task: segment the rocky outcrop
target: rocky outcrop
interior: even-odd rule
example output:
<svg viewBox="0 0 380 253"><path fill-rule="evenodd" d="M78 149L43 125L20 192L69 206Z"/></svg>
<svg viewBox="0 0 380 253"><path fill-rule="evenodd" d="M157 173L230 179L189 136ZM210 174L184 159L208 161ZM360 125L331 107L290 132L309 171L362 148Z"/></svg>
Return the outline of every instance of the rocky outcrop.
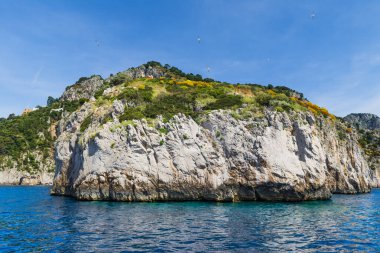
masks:
<svg viewBox="0 0 380 253"><path fill-rule="evenodd" d="M85 104L81 109L60 122L60 134L55 147L56 171L51 194L72 196L82 200L148 201L189 200L236 201L248 200L293 201L328 199L334 193L345 193L349 194L369 192L374 179L357 143L355 133L348 134L343 140L334 128L336 123L324 118L315 118L311 113L301 112L282 113L266 110L263 116L246 118L236 117L239 113L228 111L214 111L205 116L199 124L189 117L179 114L166 123L159 118L153 122L142 120L136 120L129 124L119 123L116 114L123 109L121 103L117 101L109 109L115 119L101 125L101 119L93 120L89 128L83 133L69 127L81 123L89 114L93 115L91 104Z"/></svg>
<svg viewBox="0 0 380 253"><path fill-rule="evenodd" d="M54 173L52 172L46 172L46 171L35 173L37 174L31 174L27 172L16 170L18 169L5 169L7 170L0 171L0 185L50 185L53 183L53 179Z"/></svg>
<svg viewBox="0 0 380 253"><path fill-rule="evenodd" d="M84 78L84 80L83 81L79 81L75 84L71 86L68 87L68 88L63 94L60 99L63 100L69 101L73 101L83 99L89 99L93 97L98 90L102 87L103 83L103 79L99 76L93 76L89 78Z"/></svg>
<svg viewBox="0 0 380 253"><path fill-rule="evenodd" d="M0 165L0 185L50 185L53 183L54 171L54 161L51 157L43 158L43 154L36 151L24 155L20 161L10 160L3 161ZM36 162L34 168L27 167L23 166L22 161L29 156L33 156Z"/></svg>
<svg viewBox="0 0 380 253"><path fill-rule="evenodd" d="M52 181L53 173L49 173L43 172L36 175L25 175L20 178L19 185L51 185L52 183Z"/></svg>
<svg viewBox="0 0 380 253"><path fill-rule="evenodd" d="M63 94L60 99L67 101L76 101L82 99L90 99L94 97L97 91L101 90L104 84L104 81L101 76L97 75L87 78L81 78L78 82L73 85L69 86ZM161 67L155 67L143 65L134 68L130 68L127 70L119 73L127 80L131 80L139 78L158 78L162 77L167 76L167 70ZM109 82L116 77L111 76L111 77L105 80Z"/></svg>
<svg viewBox="0 0 380 253"><path fill-rule="evenodd" d="M377 115L366 113L352 113L354 114L350 114L345 117L344 116L344 120L350 123L354 126L359 128L360 129L364 129L373 130L380 129L380 119Z"/></svg>
<svg viewBox="0 0 380 253"><path fill-rule="evenodd" d="M128 70L121 72L123 74L128 78L130 79L134 79L146 77L151 78L158 78L163 77L167 75L167 70L161 67L155 67L143 65L137 67L128 69Z"/></svg>
<svg viewBox="0 0 380 253"><path fill-rule="evenodd" d="M348 122L353 126L357 128L360 134L360 143L365 152L365 155L370 167L373 171L374 177L378 178L374 182L373 187L380 187L380 119L377 115L365 113L358 113L354 114L350 114L343 119Z"/></svg>
<svg viewBox="0 0 380 253"><path fill-rule="evenodd" d="M378 166L377 169L376 168L373 172L373 178L371 186L374 188L380 188L380 170Z"/></svg>

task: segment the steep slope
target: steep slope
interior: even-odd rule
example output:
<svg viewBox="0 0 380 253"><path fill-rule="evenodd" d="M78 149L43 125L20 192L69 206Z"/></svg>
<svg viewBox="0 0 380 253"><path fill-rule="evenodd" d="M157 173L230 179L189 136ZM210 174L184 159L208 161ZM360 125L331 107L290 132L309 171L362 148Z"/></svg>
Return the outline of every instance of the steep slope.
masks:
<svg viewBox="0 0 380 253"><path fill-rule="evenodd" d="M84 77L80 78L75 84L67 87L66 90L61 97L60 100L67 101L75 101L83 99L81 100L87 100L94 96L96 92L97 91L103 86L104 82L102 78L99 76L95 75L88 78Z"/></svg>
<svg viewBox="0 0 380 253"><path fill-rule="evenodd" d="M371 169L375 171L377 178L380 178L380 119L377 115L365 113L358 113L354 114L350 114L343 119L349 123L358 130L360 138L359 142L365 153L368 162ZM380 180L377 181L377 187L380 187Z"/></svg>
<svg viewBox="0 0 380 253"><path fill-rule="evenodd" d="M357 141L357 133L327 111L303 99L302 95L284 87L265 87L258 85L233 85L203 78L198 75L186 74L175 69L153 62L110 77L89 101L83 104L77 111L62 118L58 126L58 137L55 148L56 173L51 194L72 196L84 200L152 201L157 200L202 200L225 201L250 200L283 200L294 201L329 198L332 193L354 193L369 192L375 180L373 172L369 169Z"/></svg>
<svg viewBox="0 0 380 253"><path fill-rule="evenodd" d="M225 201L248 200L289 200L293 201L330 198L331 193L354 193L370 191L370 172L358 146L354 140L354 136L347 136L347 140L340 140L336 132L331 131L332 124L319 119L315 123L315 118L309 113L297 113L291 114L268 111L260 118L237 119L233 117L233 111L211 111L200 125L190 118L180 114L175 116L165 124L161 118L150 124L145 120L137 120L130 124L121 124L115 120L108 122L102 126L92 126L82 135L77 132L66 132L61 135L56 145L57 174L55 178L52 193L74 196L79 199L96 200L144 201L161 200L208 200ZM91 106L89 105L67 122L82 119ZM328 124L320 129L319 124ZM119 106L116 101L115 108Z"/></svg>
<svg viewBox="0 0 380 253"><path fill-rule="evenodd" d="M57 123L62 117L66 117L78 109L79 107L92 98L99 96L107 88L129 80L141 77L156 78L164 76L169 77L184 77L193 78L199 77L190 74L186 74L174 67L166 69L156 62L150 62L136 68L132 68L113 76L106 80L96 74L90 77L82 77L74 84L67 87L66 90L59 99L49 98L47 107L38 107L33 110L28 109L20 116L11 115L6 119L0 118L0 184L25 184L29 185L44 184L52 184L54 173L55 164L54 157L54 142L57 137L56 128Z"/></svg>
<svg viewBox="0 0 380 253"><path fill-rule="evenodd" d="M360 129L371 130L379 130L380 128L380 119L377 115L366 113L352 113L354 114L350 114L345 117L344 116L344 120L350 123L354 126Z"/></svg>
<svg viewBox="0 0 380 253"><path fill-rule="evenodd" d="M6 119L0 120L0 184L21 184L25 185L48 184L52 184L54 175L55 164L54 157L54 142L57 137L56 128L57 123L63 116L68 115L75 111L91 97L90 91L98 90L103 84L103 80L98 76L94 76L90 78L81 78L77 83L72 86L68 87L60 100L49 99L49 104L45 107L39 107L20 116L11 115Z"/></svg>

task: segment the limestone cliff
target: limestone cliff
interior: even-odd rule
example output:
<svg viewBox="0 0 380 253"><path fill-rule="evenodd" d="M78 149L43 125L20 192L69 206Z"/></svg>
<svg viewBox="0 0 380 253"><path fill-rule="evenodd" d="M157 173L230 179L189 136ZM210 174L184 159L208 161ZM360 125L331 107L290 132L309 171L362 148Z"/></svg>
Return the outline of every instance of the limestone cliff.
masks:
<svg viewBox="0 0 380 253"><path fill-rule="evenodd" d="M50 185L53 183L53 179L54 173L45 171L38 172L32 174L28 172L24 172L16 169L5 169L7 170L0 171L0 185Z"/></svg>
<svg viewBox="0 0 380 253"><path fill-rule="evenodd" d="M145 64L146 65L142 65L135 68L129 68L128 70L121 72L124 75L129 79L135 79L144 77L153 78L159 78L167 75L167 73L164 68L159 67L155 67L149 66Z"/></svg>
<svg viewBox="0 0 380 253"><path fill-rule="evenodd" d="M9 158L5 165L0 166L0 185L50 185L53 183L54 169L55 165L54 160L50 157L44 159L42 154L36 151L23 155L24 159L20 161L16 161ZM23 164L20 164L31 156L35 158L34 168L28 167L23 167Z"/></svg>
<svg viewBox="0 0 380 253"><path fill-rule="evenodd" d="M101 114L91 104L87 104L68 118L60 122L61 134L56 143L56 173L51 194L72 196L84 200L150 201L163 200L201 200L224 201L255 200L274 200L295 201L331 198L331 193L362 193L370 191L373 178L356 140L355 133L348 134L342 139L337 132L335 123L322 117L316 117L310 112L278 112L266 109L263 115L248 118L236 117L242 111L220 110L211 111L198 124L190 117L178 114L166 123L160 118L148 123L145 119L122 124L115 117L123 111L124 104L116 100L108 110L112 115L114 120L101 124L101 118L94 118L89 128L83 133L78 130L72 130L71 126L81 123L89 115Z"/></svg>
<svg viewBox="0 0 380 253"><path fill-rule="evenodd" d="M366 113L353 113L348 115L343 119L360 129L373 130L379 130L380 128L380 119L377 115Z"/></svg>
<svg viewBox="0 0 380 253"><path fill-rule="evenodd" d="M356 113L354 114L350 114L345 117L344 116L344 120L350 123L353 127L357 129L360 137L359 142L364 151L365 155L370 167L376 175L377 179L376 187L380 187L380 119L377 115L365 113Z"/></svg>
<svg viewBox="0 0 380 253"><path fill-rule="evenodd" d="M61 97L62 100L73 101L81 99L89 99L95 95L95 92L101 88L103 84L103 79L99 76L96 75L89 78L83 78L73 85L68 87Z"/></svg>

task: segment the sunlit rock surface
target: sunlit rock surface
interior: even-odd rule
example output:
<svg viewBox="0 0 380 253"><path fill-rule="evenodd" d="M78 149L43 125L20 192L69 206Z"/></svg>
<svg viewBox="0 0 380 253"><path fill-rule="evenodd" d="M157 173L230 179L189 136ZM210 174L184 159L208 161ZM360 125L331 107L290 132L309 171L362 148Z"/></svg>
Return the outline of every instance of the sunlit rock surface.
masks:
<svg viewBox="0 0 380 253"><path fill-rule="evenodd" d="M99 120L94 120L89 128L82 134L71 126L80 124L93 110L90 105L86 105L80 110L61 122L59 128L60 134L55 147L56 173L51 194L72 196L78 199L87 200L142 201L194 200L227 201L259 200L278 201L298 201L330 198L332 193L345 193L349 194L369 192L376 179L369 168L357 143L355 134L350 135L345 139L341 139L330 121L323 118L315 118L311 113L282 113L266 110L263 116L243 119L231 116L231 111L212 111L199 124L189 117L179 114L165 124L159 117L154 123L143 120L136 120L127 124L119 123L116 116L123 108L119 101L115 101L110 111L115 116L113 121L100 126Z"/></svg>

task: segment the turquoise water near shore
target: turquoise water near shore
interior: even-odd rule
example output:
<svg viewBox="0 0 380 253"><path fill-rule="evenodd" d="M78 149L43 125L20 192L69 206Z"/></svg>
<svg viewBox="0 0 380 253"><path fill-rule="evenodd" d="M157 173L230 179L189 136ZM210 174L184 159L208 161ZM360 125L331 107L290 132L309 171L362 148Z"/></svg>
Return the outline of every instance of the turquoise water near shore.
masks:
<svg viewBox="0 0 380 253"><path fill-rule="evenodd" d="M380 189L375 189L371 194L351 195L334 195L331 200L296 203L277 203L255 202L229 203L188 202L164 203L128 203L106 202L83 202L63 197L54 197L49 195L49 187L1 186L0 191L0 252L28 252L32 251L67 252L116 252L125 251L173 252L212 251L249 252L255 251L268 252L295 251L300 252L364 251L371 252L380 251Z"/></svg>

